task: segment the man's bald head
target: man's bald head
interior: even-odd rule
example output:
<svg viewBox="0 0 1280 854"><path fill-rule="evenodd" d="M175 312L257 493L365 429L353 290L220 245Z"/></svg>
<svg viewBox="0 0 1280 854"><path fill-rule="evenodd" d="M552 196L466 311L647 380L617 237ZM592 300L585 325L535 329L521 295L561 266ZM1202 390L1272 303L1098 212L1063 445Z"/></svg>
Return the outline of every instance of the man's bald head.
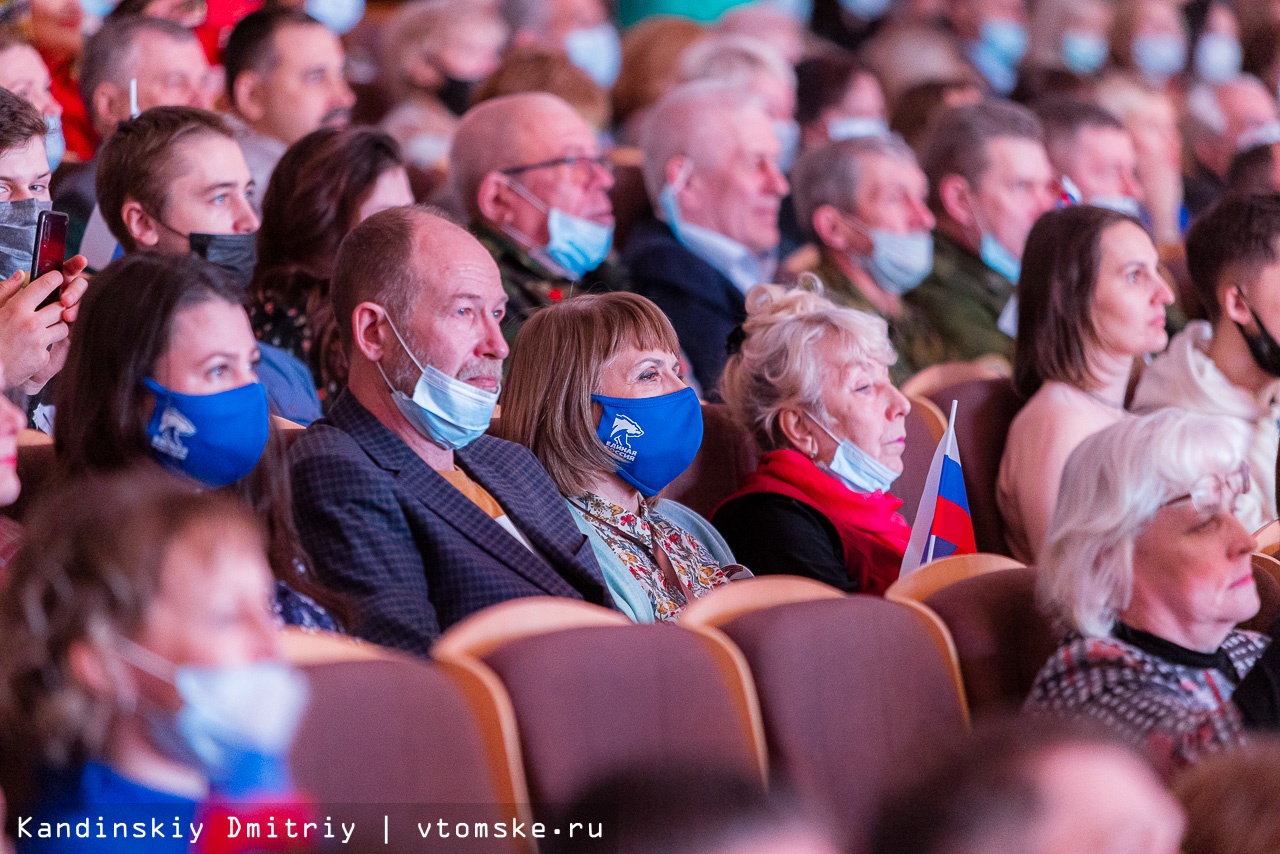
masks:
<svg viewBox="0 0 1280 854"><path fill-rule="evenodd" d="M532 92L515 94L486 101L469 110L460 121L453 140L450 162L454 190L465 205L469 218L474 222L481 218L477 198L487 176L513 167L532 164L561 157L565 140L595 136L580 115L564 100L551 94Z"/></svg>
<svg viewBox="0 0 1280 854"><path fill-rule="evenodd" d="M419 303L430 297L440 283L448 281L459 267L493 268L493 276L498 277L496 266L483 246L466 231L435 210L423 205L388 209L366 219L346 236L340 246L330 287L331 298L342 344L349 351L353 341L351 318L356 307L363 302L372 302L382 306L398 322L412 317Z"/></svg>

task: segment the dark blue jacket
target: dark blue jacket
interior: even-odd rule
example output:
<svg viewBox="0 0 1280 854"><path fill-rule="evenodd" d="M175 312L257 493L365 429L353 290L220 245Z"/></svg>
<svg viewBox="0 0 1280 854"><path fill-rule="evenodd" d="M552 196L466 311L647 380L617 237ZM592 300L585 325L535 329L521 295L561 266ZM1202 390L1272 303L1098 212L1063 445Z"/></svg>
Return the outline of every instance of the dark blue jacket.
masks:
<svg viewBox="0 0 1280 854"><path fill-rule="evenodd" d="M377 643L423 654L444 628L487 606L518 597L548 595L577 599L611 607L611 601L588 539L579 531L553 481L528 449L487 435L454 454L457 465L490 493L539 554L534 554L433 469L345 390L336 400L327 417L310 426L290 450L295 518L302 541L324 582L355 600L357 613L353 634Z"/></svg>
<svg viewBox="0 0 1280 854"><path fill-rule="evenodd" d="M727 358L726 345L730 333L747 319L744 294L723 274L679 243L667 225L654 218L649 218L638 223L631 232L623 254L623 261L630 271L634 290L657 303L667 315L676 331L682 348L706 397L718 401L718 383Z"/></svg>

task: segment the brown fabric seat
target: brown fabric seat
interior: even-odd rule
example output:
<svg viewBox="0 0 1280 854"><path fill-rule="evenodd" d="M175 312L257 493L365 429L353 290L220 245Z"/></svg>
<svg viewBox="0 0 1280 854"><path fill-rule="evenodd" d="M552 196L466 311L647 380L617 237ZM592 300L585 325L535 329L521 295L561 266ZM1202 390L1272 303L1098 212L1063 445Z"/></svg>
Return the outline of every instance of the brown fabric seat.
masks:
<svg viewBox="0 0 1280 854"><path fill-rule="evenodd" d="M1008 555L1002 523L996 502L996 484L1000 462L1006 443L1009 426L1023 404L1010 380L1001 378L969 381L941 389L928 395L944 413L950 412L952 399L958 402L956 418L956 443L960 454L966 490L978 551Z"/></svg>
<svg viewBox="0 0 1280 854"><path fill-rule="evenodd" d="M1056 649L1059 640L1049 620L1038 611L1035 601L1035 570L1024 567L996 571L958 581L927 597L924 603L940 616L950 630L958 655L971 714L975 717L1017 709L1023 704L1040 669Z"/></svg>
<svg viewBox="0 0 1280 854"><path fill-rule="evenodd" d="M403 659L330 662L302 668L310 683L310 702L290 756L297 789L316 802L323 817L329 809L335 828L340 820L357 823L356 850L426 850L414 822L423 821L509 822L515 812L509 803L510 781L497 781L481 732L463 693L439 667ZM511 839L467 840L473 846L461 850L513 852L521 850ZM382 849L383 814L388 815L393 848Z"/></svg>
<svg viewBox="0 0 1280 854"><path fill-rule="evenodd" d="M690 467L664 490L662 495L689 507L708 519L718 504L739 488L744 478L756 468L760 456L752 435L734 419L726 405L703 403L702 408L704 431L702 444Z"/></svg>
<svg viewBox="0 0 1280 854"><path fill-rule="evenodd" d="M903 471L888 491L904 502L899 512L910 526L914 522L938 441L929 414L914 406L905 419L906 442L903 457Z"/></svg>
<svg viewBox="0 0 1280 854"><path fill-rule="evenodd" d="M919 754L961 735L966 726L948 667L918 617L906 606L870 596L854 596L794 603L748 612L718 626L744 652L755 679L769 748L772 784L788 784L819 806L852 841L858 841L886 785Z"/></svg>
<svg viewBox="0 0 1280 854"><path fill-rule="evenodd" d="M499 676L515 708L531 799L536 811L555 812L602 778L625 770L693 765L761 776L754 735L733 698L743 690L712 653L706 638L668 624L574 628L512 640L484 656L483 662Z"/></svg>

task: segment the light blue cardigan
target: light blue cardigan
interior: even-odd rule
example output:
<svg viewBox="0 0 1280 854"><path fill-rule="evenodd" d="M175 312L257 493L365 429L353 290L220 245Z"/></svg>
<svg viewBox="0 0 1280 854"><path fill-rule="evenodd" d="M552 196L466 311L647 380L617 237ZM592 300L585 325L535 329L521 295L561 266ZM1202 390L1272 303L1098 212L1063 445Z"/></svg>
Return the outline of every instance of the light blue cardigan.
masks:
<svg viewBox="0 0 1280 854"><path fill-rule="evenodd" d="M653 606L643 588L623 562L600 536L581 510L571 502L566 502L580 530L588 537L608 588L618 609L636 623L652 623L656 620ZM674 501L663 499L655 510L672 523L695 537L721 566L736 563L729 546L714 527L694 511Z"/></svg>

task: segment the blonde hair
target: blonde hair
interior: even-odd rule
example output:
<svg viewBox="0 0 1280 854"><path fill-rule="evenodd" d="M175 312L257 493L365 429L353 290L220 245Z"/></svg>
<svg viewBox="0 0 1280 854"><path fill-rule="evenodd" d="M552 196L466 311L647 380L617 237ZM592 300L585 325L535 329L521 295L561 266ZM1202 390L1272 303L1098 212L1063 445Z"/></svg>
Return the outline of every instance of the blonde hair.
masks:
<svg viewBox="0 0 1280 854"><path fill-rule="evenodd" d="M821 420L829 417L822 397L838 373L850 365L892 364L898 359L889 339L886 321L865 312L838 306L822 295L822 285L816 277L806 273L797 288L788 289L774 284L757 285L747 294L747 318L739 351L730 357L721 380L721 396L739 422L748 428L764 452L787 445L778 427L778 415L785 409L802 409ZM836 365L819 355L818 347L826 341L842 356Z"/></svg>
<svg viewBox="0 0 1280 854"><path fill-rule="evenodd" d="M1057 501L1037 571L1039 600L1048 610L1087 637L1103 637L1109 634L1119 613L1129 606L1133 590L1135 541L1162 505L1186 491L1196 480L1207 474L1227 474L1244 460L1248 440L1247 431L1236 419L1201 414L1171 408L1120 422L1086 438L1070 455L1064 468Z"/></svg>
<svg viewBox="0 0 1280 854"><path fill-rule="evenodd" d="M662 311L650 299L631 293L586 294L539 310L522 327L515 341L501 400L501 419L495 435L528 447L548 472L562 494L569 496L582 494L596 474L617 472L617 463L597 437L598 418L594 417L591 395L600 392L604 367L626 347L680 353L675 331Z"/></svg>

